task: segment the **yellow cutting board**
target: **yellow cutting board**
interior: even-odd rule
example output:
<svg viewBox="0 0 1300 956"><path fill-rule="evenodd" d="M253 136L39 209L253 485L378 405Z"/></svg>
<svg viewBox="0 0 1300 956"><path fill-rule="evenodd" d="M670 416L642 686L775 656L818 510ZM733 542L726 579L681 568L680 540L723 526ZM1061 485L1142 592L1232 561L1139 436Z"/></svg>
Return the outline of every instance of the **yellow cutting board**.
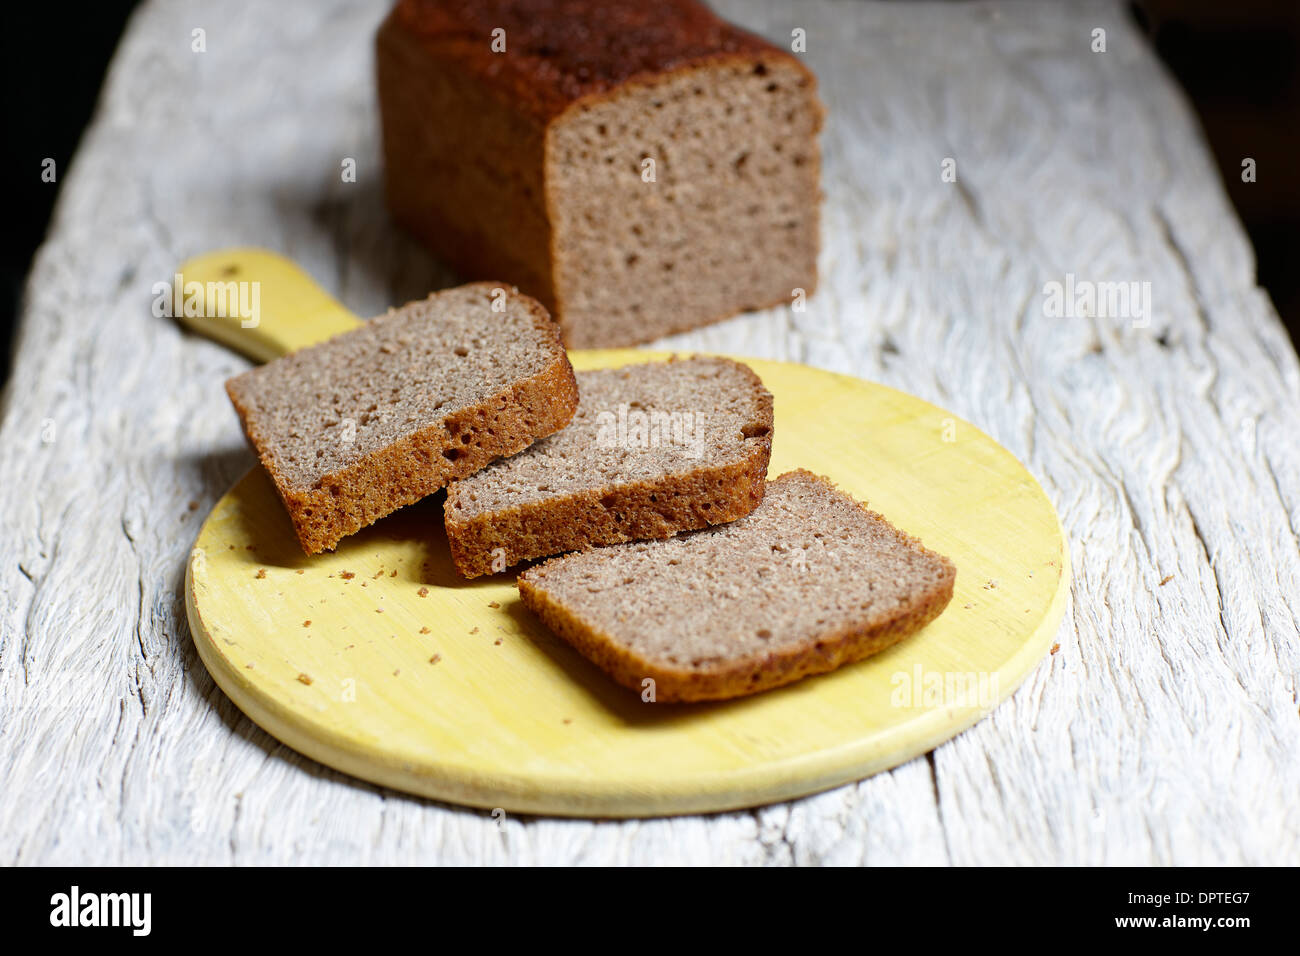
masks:
<svg viewBox="0 0 1300 956"><path fill-rule="evenodd" d="M1057 516L1040 487L1012 455L972 425L931 404L887 387L791 363L746 359L776 396L771 476L801 466L824 475L957 564L956 593L946 612L916 636L866 661L765 694L726 703L682 705L649 702L614 683L536 621L519 601L512 573L464 583L452 568L442 526L441 494L396 513L319 557L304 556L268 477L257 467L220 500L198 534L187 568L186 597L193 640L213 679L252 720L295 750L356 777L433 798L507 812L620 817L706 812L757 805L821 791L903 763L953 737L1010 694L1047 652L1064 611L1069 562ZM193 259L181 268L186 282L259 281L261 313L257 328L244 328L237 319L181 318L188 325L262 360L334 335L358 322L291 262L264 250L239 249ZM571 352L576 369L590 369L664 357L662 352L616 350Z"/></svg>

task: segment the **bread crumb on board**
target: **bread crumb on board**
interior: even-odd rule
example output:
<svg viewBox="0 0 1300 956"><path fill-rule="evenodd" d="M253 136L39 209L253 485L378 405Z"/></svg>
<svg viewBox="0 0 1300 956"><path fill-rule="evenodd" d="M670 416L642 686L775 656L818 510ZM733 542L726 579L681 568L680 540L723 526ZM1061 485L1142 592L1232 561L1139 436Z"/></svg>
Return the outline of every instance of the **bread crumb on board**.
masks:
<svg viewBox="0 0 1300 956"><path fill-rule="evenodd" d="M417 591L417 595L422 598L427 596L429 592L428 587L422 587Z"/></svg>
<svg viewBox="0 0 1300 956"><path fill-rule="evenodd" d="M437 664L441 659L441 655L436 653L429 658L429 663L433 664Z"/></svg>
<svg viewBox="0 0 1300 956"><path fill-rule="evenodd" d="M422 626L419 632L421 634L427 634L431 633L430 628L426 626Z"/></svg>
<svg viewBox="0 0 1300 956"><path fill-rule="evenodd" d="M1060 648L1060 643L1054 643L1050 651L1050 655L1055 655L1059 652Z"/></svg>
<svg viewBox="0 0 1300 956"><path fill-rule="evenodd" d="M267 572L265 568L259 568L255 575L256 579L263 579L267 577Z"/></svg>
<svg viewBox="0 0 1300 956"><path fill-rule="evenodd" d="M491 601L488 605L489 608L495 609L499 609L501 605L496 601Z"/></svg>
<svg viewBox="0 0 1300 956"><path fill-rule="evenodd" d="M314 682L311 677L305 673L299 673L297 676L297 680L304 685L310 685Z"/></svg>
<svg viewBox="0 0 1300 956"><path fill-rule="evenodd" d="M304 620L302 627L307 628L311 626L312 622L310 619Z"/></svg>
<svg viewBox="0 0 1300 956"><path fill-rule="evenodd" d="M345 570L340 572L340 577L344 580L351 580L355 577L355 573Z"/></svg>

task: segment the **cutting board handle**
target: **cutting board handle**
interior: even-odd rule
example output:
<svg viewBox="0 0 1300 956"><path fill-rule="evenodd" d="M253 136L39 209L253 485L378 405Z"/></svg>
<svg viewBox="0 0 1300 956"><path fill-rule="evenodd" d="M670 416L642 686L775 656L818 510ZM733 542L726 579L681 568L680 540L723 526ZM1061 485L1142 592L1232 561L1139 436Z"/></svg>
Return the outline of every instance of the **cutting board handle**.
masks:
<svg viewBox="0 0 1300 956"><path fill-rule="evenodd" d="M182 325L262 363L360 326L363 321L322 289L310 276L289 259L265 249L250 247L215 251L182 262L170 288L170 311ZM155 289L156 295L169 295L167 290Z"/></svg>

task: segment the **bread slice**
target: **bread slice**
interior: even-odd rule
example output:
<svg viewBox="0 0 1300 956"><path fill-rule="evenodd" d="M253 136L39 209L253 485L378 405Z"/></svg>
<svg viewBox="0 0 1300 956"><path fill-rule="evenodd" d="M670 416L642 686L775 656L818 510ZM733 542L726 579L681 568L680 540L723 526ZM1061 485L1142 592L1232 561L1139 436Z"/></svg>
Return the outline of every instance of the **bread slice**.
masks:
<svg viewBox="0 0 1300 956"><path fill-rule="evenodd" d="M640 343L746 311L786 303L816 287L821 193L819 135L824 115L815 77L797 55L726 22L694 0L400 0L378 33L376 54L388 204L395 219L468 278L503 276L550 307L569 347L600 347Z"/></svg>
<svg viewBox="0 0 1300 956"><path fill-rule="evenodd" d="M772 440L773 398L750 367L723 357L694 357L577 373L581 401L574 420L560 432L449 486L444 517L453 560L459 572L467 578L502 570L524 560L632 540L665 538L682 531L734 520L751 512L762 499Z"/></svg>
<svg viewBox="0 0 1300 956"><path fill-rule="evenodd" d="M662 541L632 543L554 558L525 571L517 580L523 603L549 627L624 686L643 692L651 678L656 702L728 699L773 688L865 658L907 637L939 615L951 599L955 577L953 565L816 475L799 469L769 483L763 501L752 514L735 522Z"/></svg>
<svg viewBox="0 0 1300 956"><path fill-rule="evenodd" d="M226 387L248 438L274 482L306 554L332 549L342 538L484 466L498 456L513 454L568 424L578 406L575 375L546 310L534 300L500 284L478 283L440 292L374 319L356 330L286 356L227 381Z"/></svg>

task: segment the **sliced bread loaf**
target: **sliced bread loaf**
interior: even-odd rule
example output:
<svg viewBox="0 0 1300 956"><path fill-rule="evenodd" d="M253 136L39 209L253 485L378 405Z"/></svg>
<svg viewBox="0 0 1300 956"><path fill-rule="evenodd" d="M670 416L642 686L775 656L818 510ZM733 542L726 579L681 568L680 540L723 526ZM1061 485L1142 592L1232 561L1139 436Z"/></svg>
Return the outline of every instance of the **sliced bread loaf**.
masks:
<svg viewBox="0 0 1300 956"><path fill-rule="evenodd" d="M799 55L727 23L698 0L400 0L378 33L376 57L387 201L395 219L468 277L502 276L543 301L555 314L570 348L634 344L722 319L745 310L789 303L816 287L821 194L819 133L824 115L814 77Z"/></svg>
<svg viewBox="0 0 1300 956"><path fill-rule="evenodd" d="M502 284L477 283L441 292L372 320L358 329L261 366L228 381L226 387L247 434L285 504L304 551L310 554L333 548L340 539L482 467L498 456L513 454L566 425L576 411L578 396L573 370L559 341L558 330L540 303Z"/></svg>
<svg viewBox="0 0 1300 956"><path fill-rule="evenodd" d="M456 568L467 578L501 570L524 560L632 540L666 538L681 531L734 520L751 512L762 498L771 446L773 398L749 367L725 358L696 357L578 373L580 406L572 422L560 432L449 486L445 507L447 534Z"/></svg>
<svg viewBox="0 0 1300 956"><path fill-rule="evenodd" d="M553 630L621 684L642 692L651 678L656 701L698 701L730 698L773 688L865 658L905 638L939 615L951 599L955 577L953 565L834 487L827 479L799 470L769 482L762 503L751 514L735 522L662 541L630 543L551 559L522 573L518 582L523 603Z"/></svg>

